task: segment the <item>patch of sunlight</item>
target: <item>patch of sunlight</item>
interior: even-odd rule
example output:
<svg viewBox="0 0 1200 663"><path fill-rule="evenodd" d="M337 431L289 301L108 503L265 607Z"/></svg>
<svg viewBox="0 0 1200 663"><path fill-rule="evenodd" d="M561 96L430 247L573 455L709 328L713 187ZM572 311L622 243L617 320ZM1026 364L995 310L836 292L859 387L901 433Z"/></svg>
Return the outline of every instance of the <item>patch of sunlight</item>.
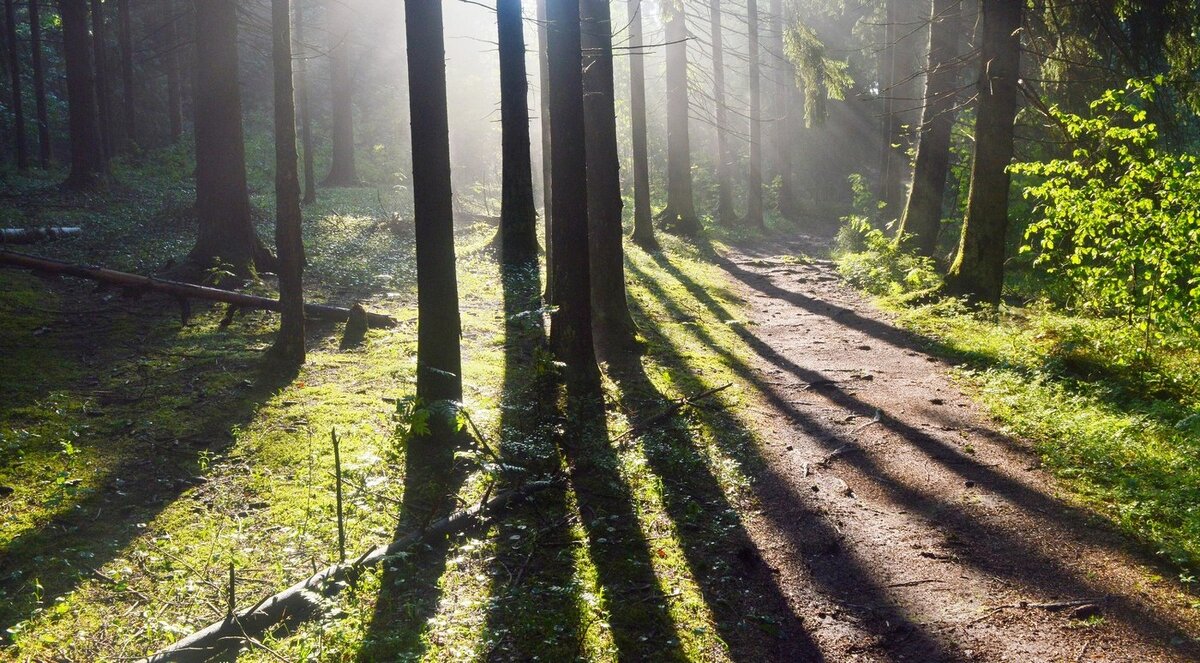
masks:
<svg viewBox="0 0 1200 663"><path fill-rule="evenodd" d="M662 597L666 598L666 608L680 638L683 651L689 660L724 661L731 660L727 645L718 636L717 621L706 602L701 589L691 571L676 524L669 515L663 500L663 479L649 470L647 459L638 446L621 453L620 471L638 502L638 523L644 536L650 547L650 558Z"/></svg>

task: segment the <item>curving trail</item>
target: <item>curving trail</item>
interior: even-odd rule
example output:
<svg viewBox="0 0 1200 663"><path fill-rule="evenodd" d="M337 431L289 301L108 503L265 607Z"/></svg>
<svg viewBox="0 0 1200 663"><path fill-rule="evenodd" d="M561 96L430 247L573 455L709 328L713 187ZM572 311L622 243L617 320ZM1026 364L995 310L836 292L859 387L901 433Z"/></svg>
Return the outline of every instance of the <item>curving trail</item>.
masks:
<svg viewBox="0 0 1200 663"><path fill-rule="evenodd" d="M716 258L744 300L752 322L742 334L755 353L744 376L763 394L753 418L764 422L766 472L754 486L762 511L751 524L752 537L810 638L825 661L1200 661L1200 624L1178 584L1155 576L1174 577L1103 524L1058 497L1054 481L1020 442L1003 435L948 377L948 365L929 355L916 338L891 325L884 315L838 280L831 263L788 264L779 254L818 254L822 249L805 239L782 246L736 248Z"/></svg>

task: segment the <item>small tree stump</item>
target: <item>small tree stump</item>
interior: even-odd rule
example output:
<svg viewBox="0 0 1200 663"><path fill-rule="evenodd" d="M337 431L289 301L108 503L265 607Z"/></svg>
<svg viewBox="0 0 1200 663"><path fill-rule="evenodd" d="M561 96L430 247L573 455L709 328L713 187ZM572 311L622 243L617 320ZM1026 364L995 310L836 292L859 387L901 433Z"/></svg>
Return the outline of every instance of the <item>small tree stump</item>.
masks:
<svg viewBox="0 0 1200 663"><path fill-rule="evenodd" d="M340 344L340 349L344 350L354 348L359 346L363 343L369 325L366 311L358 302L351 307L348 319L346 323L342 340Z"/></svg>

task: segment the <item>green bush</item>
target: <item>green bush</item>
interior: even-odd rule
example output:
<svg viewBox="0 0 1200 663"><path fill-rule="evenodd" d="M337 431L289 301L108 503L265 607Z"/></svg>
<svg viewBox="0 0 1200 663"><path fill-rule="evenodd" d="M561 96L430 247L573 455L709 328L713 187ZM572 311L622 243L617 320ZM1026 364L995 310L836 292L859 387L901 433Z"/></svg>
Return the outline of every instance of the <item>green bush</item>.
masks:
<svg viewBox="0 0 1200 663"><path fill-rule="evenodd" d="M1037 252L1035 264L1070 284L1076 308L1092 314L1121 316L1138 325L1146 347L1163 339L1163 330L1200 330L1200 180L1197 157L1161 150L1159 132L1142 107L1153 99L1154 87L1146 82L1131 81L1125 90L1110 90L1090 105L1093 117L1087 118L1051 108L1053 116L1076 145L1070 158L1013 165L1012 172L1031 176L1038 182L1024 189L1025 196L1035 201L1038 218L1028 227L1023 252Z"/></svg>
<svg viewBox="0 0 1200 663"><path fill-rule="evenodd" d="M930 293L940 288L941 282L931 258L909 254L900 249L899 244L874 227L866 217L857 215L842 218L843 224L835 239L835 255L841 275L852 284L873 294L906 298L910 296Z"/></svg>

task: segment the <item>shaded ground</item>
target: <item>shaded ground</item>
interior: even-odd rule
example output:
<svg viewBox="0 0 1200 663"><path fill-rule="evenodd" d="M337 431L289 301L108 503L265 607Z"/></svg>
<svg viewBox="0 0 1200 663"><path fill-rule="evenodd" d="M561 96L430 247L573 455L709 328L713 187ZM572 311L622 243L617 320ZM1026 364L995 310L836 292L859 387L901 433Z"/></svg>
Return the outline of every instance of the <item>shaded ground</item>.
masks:
<svg viewBox="0 0 1200 663"><path fill-rule="evenodd" d="M749 418L765 422L764 469L754 490L763 510L750 524L752 536L825 660L1189 661L1199 658L1197 617L1176 584L1160 579L1165 572L1097 520L1057 498L1054 482L1019 442L1000 434L948 378L948 367L841 283L829 262L788 257L822 252L820 245L799 241L782 247L733 249L716 260L735 282L751 321L738 332L755 353L734 369L765 396ZM717 301L701 297L712 316L733 317Z"/></svg>

